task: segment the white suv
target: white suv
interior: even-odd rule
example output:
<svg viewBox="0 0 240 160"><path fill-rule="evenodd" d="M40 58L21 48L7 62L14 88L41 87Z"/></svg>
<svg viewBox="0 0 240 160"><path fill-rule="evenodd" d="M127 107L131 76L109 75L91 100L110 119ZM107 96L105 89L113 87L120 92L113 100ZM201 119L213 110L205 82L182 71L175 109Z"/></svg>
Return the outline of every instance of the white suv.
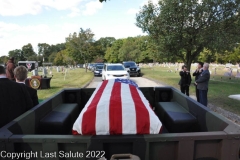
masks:
<svg viewBox="0 0 240 160"><path fill-rule="evenodd" d="M104 66L102 72L102 80L117 79L115 78L125 79L129 79L129 74L125 68L122 64L115 63L113 64L104 64Z"/></svg>

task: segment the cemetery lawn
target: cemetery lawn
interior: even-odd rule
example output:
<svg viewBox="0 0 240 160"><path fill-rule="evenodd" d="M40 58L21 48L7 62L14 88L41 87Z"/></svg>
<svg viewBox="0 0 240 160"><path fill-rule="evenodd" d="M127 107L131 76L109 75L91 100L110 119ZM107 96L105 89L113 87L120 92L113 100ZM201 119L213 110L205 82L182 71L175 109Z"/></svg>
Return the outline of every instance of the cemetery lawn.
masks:
<svg viewBox="0 0 240 160"><path fill-rule="evenodd" d="M93 73L89 71L86 74L85 69L79 68L78 68L74 70L68 70L64 81L64 77L65 73L60 72L56 72L54 69L52 74L53 76L50 83L51 88L50 89L46 89L40 90L42 89L37 90L39 101L40 102L50 97L58 92L64 88L80 88L82 87L90 81L93 77ZM42 72L39 72L39 75L42 75ZM50 75L47 76L50 77Z"/></svg>
<svg viewBox="0 0 240 160"><path fill-rule="evenodd" d="M230 77L225 77L223 76L224 72L221 68L218 68L218 75L211 75L211 78L209 83L208 100L209 103L215 106L220 107L224 109L237 114L240 115L240 101L229 98L228 97L229 95L236 94L240 94L240 78L231 77L231 79L228 78ZM155 80L163 84L173 86L173 87L178 89L179 91L179 87L178 83L180 79L179 72L178 70L175 74L175 70L174 68L162 67L154 67L150 68L142 68L143 77L149 78L153 80ZM192 84L190 88L190 95L195 95L195 86ZM194 83L196 78L192 76L192 83ZM172 70L172 72L168 72L168 70Z"/></svg>

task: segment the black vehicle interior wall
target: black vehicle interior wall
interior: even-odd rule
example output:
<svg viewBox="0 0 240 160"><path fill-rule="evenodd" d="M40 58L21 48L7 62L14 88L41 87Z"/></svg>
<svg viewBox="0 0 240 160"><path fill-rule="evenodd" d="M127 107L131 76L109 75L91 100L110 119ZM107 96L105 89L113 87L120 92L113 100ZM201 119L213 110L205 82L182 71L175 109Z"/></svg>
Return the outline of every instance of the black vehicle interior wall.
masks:
<svg viewBox="0 0 240 160"><path fill-rule="evenodd" d="M238 156L239 144L239 136L240 132L239 127L236 126L222 117L214 113L207 108L199 104L190 98L184 95L177 90L171 87L149 87L140 89L155 110L160 120L164 122L164 117L156 104L160 102L176 102L180 105L197 119L197 127L194 132L182 133L171 133L151 135L112 135L90 136L77 136L71 135L71 130L67 134L69 135L43 134L42 135L39 127L41 119L42 119L60 105L65 104L76 104L79 108L77 116L88 101L95 89L88 88L80 89L67 89L63 90L57 94L41 103L17 118L16 119L0 129L0 150L5 150L8 152L20 153L33 151L40 152L38 151L51 152L62 150L68 152L84 152L88 150L92 151L101 150L106 152L105 156L109 160L112 154L131 153L138 156L142 159L160 159L164 160L199 159L227 159ZM72 126L73 121L71 121L69 125Z"/></svg>
<svg viewBox="0 0 240 160"><path fill-rule="evenodd" d="M36 106L19 117L12 122L2 128L7 129L14 134L38 134L42 132L39 129L39 123L41 120L43 118L57 106L63 103L74 103L78 104L80 113L81 111L91 96L94 91L93 87L84 89L67 89L62 91L38 105ZM158 116L159 116L160 120L164 122L161 113L160 114L158 108L159 107L155 106L155 102L168 101L172 101L177 102L181 105L193 115L197 118L198 124L197 122L198 127L194 131L200 132L215 131L223 131L225 127L229 124L222 119L218 117L214 114L207 108L198 104L191 99L182 95L180 92L170 87L165 87L157 88L149 87L147 88L140 88L145 96L149 101L152 107L154 107ZM72 126L74 124L68 124ZM71 131L68 132L71 134Z"/></svg>

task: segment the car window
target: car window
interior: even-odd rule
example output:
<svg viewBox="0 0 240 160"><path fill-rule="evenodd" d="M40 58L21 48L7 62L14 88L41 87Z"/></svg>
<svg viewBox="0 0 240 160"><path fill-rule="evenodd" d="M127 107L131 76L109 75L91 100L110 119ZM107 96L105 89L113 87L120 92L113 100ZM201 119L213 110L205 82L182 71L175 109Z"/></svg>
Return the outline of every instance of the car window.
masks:
<svg viewBox="0 0 240 160"><path fill-rule="evenodd" d="M96 66L96 69L103 69L103 66Z"/></svg>
<svg viewBox="0 0 240 160"><path fill-rule="evenodd" d="M116 70L120 71L118 70L124 70L124 67L120 65L109 65L111 66L107 66L107 70L110 71L118 71Z"/></svg>
<svg viewBox="0 0 240 160"><path fill-rule="evenodd" d="M135 67L137 65L134 63L124 63L124 65L126 68L131 67Z"/></svg>

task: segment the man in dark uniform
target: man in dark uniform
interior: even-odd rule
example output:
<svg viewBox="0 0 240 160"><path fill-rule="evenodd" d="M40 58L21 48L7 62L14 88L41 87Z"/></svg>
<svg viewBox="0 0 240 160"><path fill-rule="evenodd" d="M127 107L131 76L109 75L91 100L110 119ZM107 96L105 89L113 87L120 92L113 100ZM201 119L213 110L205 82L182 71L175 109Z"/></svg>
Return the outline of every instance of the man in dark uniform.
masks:
<svg viewBox="0 0 240 160"><path fill-rule="evenodd" d="M187 69L187 66L183 65L185 66L182 66L182 71L179 72L181 73L179 73L181 77L180 81L179 82L181 92L187 95L188 97L189 95L189 87L191 83L191 79L192 81L190 73Z"/></svg>
<svg viewBox="0 0 240 160"><path fill-rule="evenodd" d="M6 71L4 67L0 65L0 128L2 127L22 114L33 107L33 103L28 92L26 88L26 86L19 84L10 80L6 77Z"/></svg>
<svg viewBox="0 0 240 160"><path fill-rule="evenodd" d="M196 70L193 74L194 77L195 75L195 81L198 79L200 74L202 73L203 69L203 63L202 62L198 62L198 65ZM197 85L195 85L195 89L196 93L197 101L200 102L199 95L199 90L197 89Z"/></svg>
<svg viewBox="0 0 240 160"><path fill-rule="evenodd" d="M22 66L19 66L15 68L14 71L14 76L16 80L17 83L21 83L25 85L25 81L27 78L28 71L27 71L26 67ZM39 104L38 99L37 90L27 86L26 87L30 95L33 102L33 106L35 106Z"/></svg>

